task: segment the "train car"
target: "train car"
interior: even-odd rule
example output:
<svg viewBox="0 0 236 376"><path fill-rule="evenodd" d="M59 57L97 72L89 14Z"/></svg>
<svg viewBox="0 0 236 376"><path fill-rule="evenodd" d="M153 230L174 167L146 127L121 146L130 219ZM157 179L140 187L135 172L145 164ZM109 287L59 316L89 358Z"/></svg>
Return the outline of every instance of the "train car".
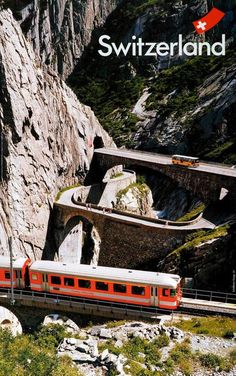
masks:
<svg viewBox="0 0 236 376"><path fill-rule="evenodd" d="M173 155L172 158L172 163L175 164L190 167L198 167L199 165L199 158L195 157L186 156L180 155Z"/></svg>
<svg viewBox="0 0 236 376"><path fill-rule="evenodd" d="M180 279L178 275L162 273L123 269L98 266L68 264L59 262L49 261L34 261L29 268L31 290L41 291L65 295L82 297L87 298L139 305L156 307L168 309L176 309L181 298Z"/></svg>
<svg viewBox="0 0 236 376"><path fill-rule="evenodd" d="M30 260L27 258L20 258L16 259L13 259L13 287L15 288L19 288L23 289L23 288L27 287L26 284L27 279L28 265L30 264ZM10 261L10 260L9 256L0 256L0 287L11 287Z"/></svg>

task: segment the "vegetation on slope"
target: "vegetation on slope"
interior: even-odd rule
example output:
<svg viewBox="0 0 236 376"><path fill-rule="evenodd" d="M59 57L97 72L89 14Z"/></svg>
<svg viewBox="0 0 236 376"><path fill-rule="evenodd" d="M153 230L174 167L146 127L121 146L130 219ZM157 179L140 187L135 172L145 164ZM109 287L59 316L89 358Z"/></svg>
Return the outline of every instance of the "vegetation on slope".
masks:
<svg viewBox="0 0 236 376"><path fill-rule="evenodd" d="M204 373L204 369L210 369L214 370L217 366L221 370L229 371L236 363L236 359L235 350L231 351L228 356L224 357L209 353L207 354L192 351L189 338L186 338L183 342L175 344L170 351L167 359L163 361L161 358L161 350L169 345L171 343L167 335L159 335L151 342L139 337L135 337L126 341L120 349L116 347L113 340L109 340L100 345L99 351L107 349L112 353L117 355L122 354L128 359L125 369L133 376L163 376L170 375L177 370L181 371L184 375L189 376L195 371L201 368ZM152 365L158 367L159 371L152 369ZM114 370L114 376L117 374Z"/></svg>
<svg viewBox="0 0 236 376"><path fill-rule="evenodd" d="M188 221L190 221L198 217L205 209L205 204L201 203L189 212L184 215L177 220L177 222Z"/></svg>
<svg viewBox="0 0 236 376"><path fill-rule="evenodd" d="M234 333L236 332L236 320L231 318L223 317L200 317L198 318L193 318L190 320L182 320L176 323L176 326L181 329L195 334L202 334L212 336L227 338L232 338Z"/></svg>
<svg viewBox="0 0 236 376"><path fill-rule="evenodd" d="M132 183L124 189L120 190L117 194L117 200L118 204L119 202L123 196L125 196L129 190L133 190L131 189L136 188L142 197L144 197L150 190L150 189L145 183L135 182L136 183Z"/></svg>
<svg viewBox="0 0 236 376"><path fill-rule="evenodd" d="M65 356L59 357L57 355L56 349L60 342L66 335L65 329L60 325L48 325L47 327L43 327L36 333L32 335L19 335L15 337L6 329L0 329L0 375L3 376L9 375L14 376L66 376L79 376L80 374L70 358Z"/></svg>
<svg viewBox="0 0 236 376"><path fill-rule="evenodd" d="M58 200L59 202L59 200L63 193L71 189L79 187L81 185L80 183L76 183L76 184L62 188L57 194L55 198L56 203Z"/></svg>
<svg viewBox="0 0 236 376"><path fill-rule="evenodd" d="M129 0L124 2L111 14L102 30L97 31L94 35L94 39L84 55L77 69L68 81L73 88L81 101L91 106L95 112L103 126L114 139L118 146L124 145L129 148L135 146L134 135L139 127L139 118L131 111L145 88L149 88L150 95L147 102L147 110L157 111L159 116L163 121L173 115L178 122L181 116L192 109L202 101L199 95L199 87L210 77L216 73L236 63L236 54L234 50L227 50L227 57L195 57L164 70L157 71L155 58L151 59L139 59L133 56L119 57L112 55L104 59L97 52L99 48L98 41L100 34L107 34L111 36L113 41L118 44L126 39L133 29L136 19L147 13L151 23L160 24L165 23L166 15L175 12L172 8L177 1L171 0ZM191 151L211 160L222 161L229 163L236 163L236 140L231 137L229 140L222 140L216 135L211 136L211 144L198 145L199 135L195 129L194 119L186 120L182 126L191 130L190 150L192 141L193 147ZM152 40L158 36L158 31L153 31L145 25L143 35L144 40Z"/></svg>
<svg viewBox="0 0 236 376"><path fill-rule="evenodd" d="M184 244L173 251L167 256L167 259L172 256L174 255L180 257L182 253L184 253L190 251L201 244L219 238L226 236L228 234L228 230L230 227L229 225L225 225L223 226L219 226L212 230L200 230L187 236L185 240L186 241Z"/></svg>

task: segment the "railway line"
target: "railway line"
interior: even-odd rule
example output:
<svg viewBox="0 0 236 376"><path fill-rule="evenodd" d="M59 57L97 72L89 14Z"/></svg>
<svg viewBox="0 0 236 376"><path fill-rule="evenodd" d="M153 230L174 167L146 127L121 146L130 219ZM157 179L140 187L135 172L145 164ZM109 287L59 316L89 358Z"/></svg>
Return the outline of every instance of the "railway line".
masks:
<svg viewBox="0 0 236 376"><path fill-rule="evenodd" d="M18 306L33 307L40 309L47 309L51 312L71 312L81 314L92 315L117 319L147 319L154 320L159 318L163 315L176 315L181 314L202 316L215 315L221 315L225 316L236 317L236 298L236 294L231 294L231 301L234 301L235 303L231 303L219 301L189 298L183 297L180 307L174 311L167 309L161 309L154 307L147 307L121 303L117 303L106 301L68 296L49 293L21 290L14 290L13 306L16 310ZM7 288L0 288L0 304L11 309L11 301L12 299L11 290Z"/></svg>

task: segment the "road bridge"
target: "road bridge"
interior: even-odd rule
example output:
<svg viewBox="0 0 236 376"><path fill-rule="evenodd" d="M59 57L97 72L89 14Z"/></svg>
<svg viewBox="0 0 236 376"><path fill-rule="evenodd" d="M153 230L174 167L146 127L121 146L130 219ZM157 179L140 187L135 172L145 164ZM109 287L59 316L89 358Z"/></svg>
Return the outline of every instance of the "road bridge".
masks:
<svg viewBox="0 0 236 376"><path fill-rule="evenodd" d="M236 194L236 169L226 165L201 161L199 167L188 167L172 164L172 157L170 156L134 150L119 149L111 148L101 148L94 151L94 160L92 166L96 166L100 170L100 174L103 175L107 169L114 167L116 165L122 165L133 168L133 166L142 166L159 172L169 177L179 183L179 185L187 190L192 191L194 195L201 198L205 201L216 201L220 196L221 189L224 188L234 195Z"/></svg>
<svg viewBox="0 0 236 376"><path fill-rule="evenodd" d="M78 188L72 188L61 194L60 199L53 204L65 210L64 221L66 222L73 216L77 215L82 216L89 220L92 223L96 224L100 218L107 218L119 222L130 224L132 224L141 229L145 227L149 227L155 229L159 229L181 231L189 231L201 229L213 229L215 225L201 216L200 214L196 219L190 221L180 222L155 218L146 217L141 215L125 212L120 210L102 207L94 204L89 204L76 201L75 195Z"/></svg>
<svg viewBox="0 0 236 376"><path fill-rule="evenodd" d="M170 250L178 247L184 240L187 234L200 229L212 229L216 226L201 216L192 221L182 222L167 221L162 219L157 219L120 211L95 205L78 202L76 200L76 192L78 188L72 188L62 193L58 201L54 203L57 220L57 226L60 232L62 239L69 235L74 229L67 230L72 220L76 226L76 219L80 221L84 218L95 227L100 243L99 250L99 265L125 268L128 264L130 268L143 269L149 262L153 267L168 254Z"/></svg>

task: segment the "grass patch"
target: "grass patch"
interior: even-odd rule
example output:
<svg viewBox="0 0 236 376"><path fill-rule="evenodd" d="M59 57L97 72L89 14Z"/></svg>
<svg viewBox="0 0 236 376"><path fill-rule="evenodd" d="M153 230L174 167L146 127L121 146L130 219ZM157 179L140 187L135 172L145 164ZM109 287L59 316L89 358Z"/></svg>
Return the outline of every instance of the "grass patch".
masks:
<svg viewBox="0 0 236 376"><path fill-rule="evenodd" d="M205 209L205 203L204 205L203 203L199 205L193 209L189 212L184 215L177 220L177 222L185 221L189 221L194 219L198 217L198 215L204 211Z"/></svg>
<svg viewBox="0 0 236 376"><path fill-rule="evenodd" d="M204 231L198 231L194 233L189 235L186 237L186 241L184 244L173 251L167 256L167 258L174 255L179 256L184 252L189 251L190 251L201 244L211 240L223 237L227 235L228 233L229 225L223 225L225 226L220 226L212 230Z"/></svg>
<svg viewBox="0 0 236 376"><path fill-rule="evenodd" d="M140 183L136 182L131 184L127 187L126 188L119 191L116 196L119 203L119 199L120 201L123 195L124 196L130 190L134 188L138 189L138 190L142 197L146 195L149 191L150 190L148 186L144 183Z"/></svg>
<svg viewBox="0 0 236 376"><path fill-rule="evenodd" d="M223 317L205 317L201 318L194 318L190 320L182 320L176 323L177 327L185 331L190 332L197 334L205 334L209 336L224 337L226 333L231 332L236 332L236 320L231 318Z"/></svg>
<svg viewBox="0 0 236 376"><path fill-rule="evenodd" d="M106 324L106 328L113 328L121 326L126 324L127 321L123 320L118 320L120 321L111 321Z"/></svg>
<svg viewBox="0 0 236 376"><path fill-rule="evenodd" d="M144 339L138 338L140 337L136 337L129 340L125 343L124 344L121 350L124 355L128 358L136 361L142 363L144 362L148 364L158 365L160 360L161 356L159 349L155 344L154 342L150 342ZM146 357L140 357L139 353L143 353Z"/></svg>
<svg viewBox="0 0 236 376"><path fill-rule="evenodd" d="M170 351L170 354L169 359L171 362L168 367L170 372L175 368L177 367L180 371L184 373L184 375L188 376L192 375L193 369L193 364L195 360L195 357L191 350L190 343L189 345L188 341L183 341L182 343L178 344L176 344L174 348Z"/></svg>
<svg viewBox="0 0 236 376"><path fill-rule="evenodd" d="M76 183L76 184L66 187L62 188L57 194L55 200L55 202L59 201L60 198L63 193L71 189L81 186L81 184L80 183Z"/></svg>
<svg viewBox="0 0 236 376"><path fill-rule="evenodd" d="M115 179L123 176L124 175L121 171L120 173L115 173L117 174L112 175L110 179Z"/></svg>

